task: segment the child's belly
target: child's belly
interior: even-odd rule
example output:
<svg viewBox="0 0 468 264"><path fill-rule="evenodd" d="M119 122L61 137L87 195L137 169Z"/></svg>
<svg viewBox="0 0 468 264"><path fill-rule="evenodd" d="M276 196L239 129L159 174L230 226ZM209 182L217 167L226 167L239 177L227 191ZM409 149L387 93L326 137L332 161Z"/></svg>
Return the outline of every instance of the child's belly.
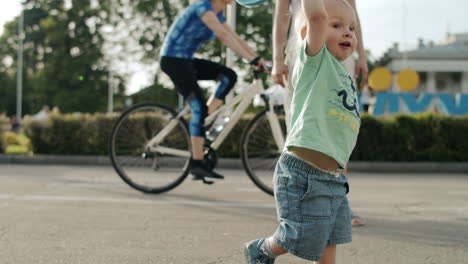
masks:
<svg viewBox="0 0 468 264"><path fill-rule="evenodd" d="M320 169L326 171L333 172L337 170L339 166L339 165L336 160L332 158L329 156L317 151L311 149L298 147L290 147L289 151L303 160Z"/></svg>

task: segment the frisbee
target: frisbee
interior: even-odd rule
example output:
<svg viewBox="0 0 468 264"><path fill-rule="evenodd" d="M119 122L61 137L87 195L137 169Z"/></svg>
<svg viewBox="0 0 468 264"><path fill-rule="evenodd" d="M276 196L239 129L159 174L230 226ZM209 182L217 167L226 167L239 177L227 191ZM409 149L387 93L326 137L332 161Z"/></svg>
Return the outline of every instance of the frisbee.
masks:
<svg viewBox="0 0 468 264"><path fill-rule="evenodd" d="M269 1L267 0L236 0L237 3L245 7L254 7L259 5L263 3Z"/></svg>

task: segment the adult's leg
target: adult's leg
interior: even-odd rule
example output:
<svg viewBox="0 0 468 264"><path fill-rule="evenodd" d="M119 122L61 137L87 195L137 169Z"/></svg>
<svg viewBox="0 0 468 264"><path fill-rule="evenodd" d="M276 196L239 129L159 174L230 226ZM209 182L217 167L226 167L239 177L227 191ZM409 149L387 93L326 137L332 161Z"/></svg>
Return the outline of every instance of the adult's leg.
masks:
<svg viewBox="0 0 468 264"><path fill-rule="evenodd" d="M363 109L366 114L369 110L369 104L363 104Z"/></svg>
<svg viewBox="0 0 468 264"><path fill-rule="evenodd" d="M289 54L287 54L288 72L289 75L287 79L287 85L285 88L285 95L283 107L284 107L285 115L285 119L287 132L289 135L289 133L291 129L291 105L292 99L294 92L294 88L292 84L292 75L294 68L296 59L295 56L296 52L291 50ZM292 44L288 42L288 45L292 45Z"/></svg>
<svg viewBox="0 0 468 264"><path fill-rule="evenodd" d="M214 172L212 167L208 163L204 161L204 144L205 138L204 121L208 110L206 105L206 101L198 84L193 63L193 60L167 57L163 57L161 60L161 67L164 72L167 73L179 91L190 106L192 114L189 129L191 137L192 151L192 158L190 168L194 180L202 180L206 183L210 183L209 181L205 181L204 177L219 178L224 178L223 176Z"/></svg>
<svg viewBox="0 0 468 264"><path fill-rule="evenodd" d="M207 109L206 102L203 96L199 94L197 94L202 92L193 92L187 99L192 111L192 115L189 128L191 136L192 150L193 160L204 160L204 143L205 139L204 137L205 133L204 126L204 121L207 114Z"/></svg>
<svg viewBox="0 0 468 264"><path fill-rule="evenodd" d="M202 137L196 137L192 136L191 139L192 148L193 154L193 159L196 160L203 160L204 158L204 149L203 144L204 146L204 138Z"/></svg>
<svg viewBox="0 0 468 264"><path fill-rule="evenodd" d="M218 99L214 97L210 97L209 101L208 102L208 114L210 114L214 112L219 106L223 104L224 101L220 99Z"/></svg>
<svg viewBox="0 0 468 264"><path fill-rule="evenodd" d="M293 85L290 83L288 83L288 87L286 88L285 93L284 103L283 105L285 114L285 118L287 133L289 133L291 129L291 105L293 91L292 88L289 88Z"/></svg>
<svg viewBox="0 0 468 264"><path fill-rule="evenodd" d="M363 220L359 217L361 216L356 215L352 209L351 211L351 222L352 226L363 226L364 224Z"/></svg>
<svg viewBox="0 0 468 264"><path fill-rule="evenodd" d="M207 112L206 101L197 82L196 70L194 66L193 60L168 57L163 57L161 60L161 67L164 72L168 74L178 91L188 103L191 109L192 115L189 126L190 136L191 134L192 152L192 158L195 160L203 160L204 156L203 152L204 136L204 122Z"/></svg>
<svg viewBox="0 0 468 264"><path fill-rule="evenodd" d="M196 78L199 80L214 80L218 81L218 85L215 92L208 101L208 113L210 114L220 106L224 101L225 97L234 86L237 80L237 74L231 69L221 64L213 62L208 60L198 59L194 59L193 62L196 74Z"/></svg>

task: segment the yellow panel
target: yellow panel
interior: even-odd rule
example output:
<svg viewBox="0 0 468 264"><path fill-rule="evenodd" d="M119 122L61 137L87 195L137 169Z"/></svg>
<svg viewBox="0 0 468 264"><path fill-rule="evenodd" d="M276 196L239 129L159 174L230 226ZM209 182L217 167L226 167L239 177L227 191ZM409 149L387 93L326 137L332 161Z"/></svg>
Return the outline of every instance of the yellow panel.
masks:
<svg viewBox="0 0 468 264"><path fill-rule="evenodd" d="M406 70L401 71L398 73L396 81L399 88L404 91L410 91L418 87L420 80L418 73L415 71L410 69L406 69Z"/></svg>
<svg viewBox="0 0 468 264"><path fill-rule="evenodd" d="M382 91L386 90L391 86L392 82L392 75L390 71L384 67L377 67L372 70L372 71L369 76L369 86L373 89L378 91Z"/></svg>

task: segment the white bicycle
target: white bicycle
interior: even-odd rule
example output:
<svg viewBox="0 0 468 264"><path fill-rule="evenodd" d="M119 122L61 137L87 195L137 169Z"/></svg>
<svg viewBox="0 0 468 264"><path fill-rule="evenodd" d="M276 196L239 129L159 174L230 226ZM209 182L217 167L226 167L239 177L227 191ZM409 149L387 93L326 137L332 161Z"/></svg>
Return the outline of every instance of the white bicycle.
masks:
<svg viewBox="0 0 468 264"><path fill-rule="evenodd" d="M187 103L181 111L177 112L170 107L156 103L143 103L131 107L122 113L115 123L111 132L109 143L109 151L112 165L122 179L130 186L145 193L160 193L168 191L182 183L189 173L189 166L191 155L191 142L186 119L190 113L190 109ZM216 135L206 135L212 139L205 143L205 157L213 168L217 165L217 150L238 122L256 95L260 94L265 106L246 126L241 137L240 146L240 153L245 171L255 185L268 194L273 195L273 187L272 178L276 164L285 143L286 127L284 123L284 114L282 106L270 104L269 96L265 94L263 81L259 77L259 72L254 72L255 77L253 83L236 96L228 103L223 105L205 119L206 130L220 132ZM224 120L224 124L220 125L219 120ZM230 93L235 93L233 88Z"/></svg>

